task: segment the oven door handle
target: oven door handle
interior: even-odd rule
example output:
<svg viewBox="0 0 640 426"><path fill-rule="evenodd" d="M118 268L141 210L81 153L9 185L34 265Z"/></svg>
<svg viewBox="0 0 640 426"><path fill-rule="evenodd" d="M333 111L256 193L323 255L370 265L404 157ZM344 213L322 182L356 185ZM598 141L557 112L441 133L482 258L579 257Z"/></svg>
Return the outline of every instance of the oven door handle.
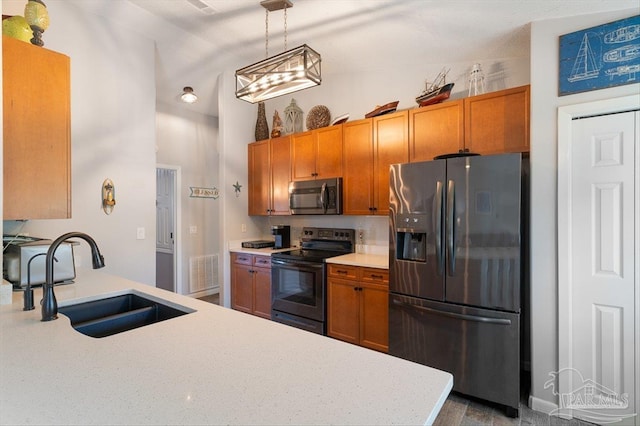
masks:
<svg viewBox="0 0 640 426"><path fill-rule="evenodd" d="M324 263L310 262L298 260L290 260L276 259L272 258L271 261L272 266L285 266L294 267L299 266L307 268L320 269L324 268Z"/></svg>

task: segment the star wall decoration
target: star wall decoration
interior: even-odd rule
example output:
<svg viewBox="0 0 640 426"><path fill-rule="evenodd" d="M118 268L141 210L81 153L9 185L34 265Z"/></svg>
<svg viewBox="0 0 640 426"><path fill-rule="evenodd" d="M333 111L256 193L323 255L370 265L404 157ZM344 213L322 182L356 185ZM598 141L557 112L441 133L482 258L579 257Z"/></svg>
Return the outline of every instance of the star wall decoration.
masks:
<svg viewBox="0 0 640 426"><path fill-rule="evenodd" d="M242 185L241 185L237 180L235 184L233 184L233 185L236 197L239 197L241 190Z"/></svg>

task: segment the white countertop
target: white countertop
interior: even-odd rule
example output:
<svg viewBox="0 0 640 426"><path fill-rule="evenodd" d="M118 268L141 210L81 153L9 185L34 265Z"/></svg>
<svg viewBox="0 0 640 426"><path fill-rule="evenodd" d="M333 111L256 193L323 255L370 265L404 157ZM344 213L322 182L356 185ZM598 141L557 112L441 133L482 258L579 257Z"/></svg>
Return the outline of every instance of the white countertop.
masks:
<svg viewBox="0 0 640 426"><path fill-rule="evenodd" d="M62 313L56 321L41 322L39 307L33 311L22 312L22 292L14 292L12 305L0 306L0 424L7 424L407 424L432 423L452 387L452 376L447 373L357 346L99 272L79 269L76 283L55 288L59 306L127 292L133 289L198 311L187 315L100 339L95 339L76 332ZM34 301L41 300L41 290L36 288Z"/></svg>
<svg viewBox="0 0 640 426"><path fill-rule="evenodd" d="M271 247L266 248L254 249L250 248L234 247L230 247L229 250L231 252L245 253L249 254L269 256L274 253L278 253L282 252L291 251L299 248L294 246L287 248L279 249L275 249Z"/></svg>
<svg viewBox="0 0 640 426"><path fill-rule="evenodd" d="M375 268L388 269L389 267L389 258L388 254L383 255L377 254L353 253L343 255L325 259L326 263L331 263Z"/></svg>

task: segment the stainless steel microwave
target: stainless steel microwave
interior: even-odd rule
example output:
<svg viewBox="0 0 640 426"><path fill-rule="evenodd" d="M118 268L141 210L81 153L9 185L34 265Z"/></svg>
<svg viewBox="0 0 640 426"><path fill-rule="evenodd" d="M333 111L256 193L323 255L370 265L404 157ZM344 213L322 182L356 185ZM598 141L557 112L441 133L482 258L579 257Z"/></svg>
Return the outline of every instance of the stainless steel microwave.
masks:
<svg viewBox="0 0 640 426"><path fill-rule="evenodd" d="M331 215L342 214L342 178L334 178L330 179L320 179L305 181L294 181L289 183L289 201L290 211L292 215L299 215L303 214L314 215Z"/></svg>

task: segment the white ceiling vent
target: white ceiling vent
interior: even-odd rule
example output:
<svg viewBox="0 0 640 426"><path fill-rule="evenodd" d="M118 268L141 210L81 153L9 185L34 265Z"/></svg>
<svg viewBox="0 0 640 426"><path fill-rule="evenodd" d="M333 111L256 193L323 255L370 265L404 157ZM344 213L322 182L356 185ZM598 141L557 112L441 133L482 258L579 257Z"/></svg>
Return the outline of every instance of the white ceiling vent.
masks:
<svg viewBox="0 0 640 426"><path fill-rule="evenodd" d="M207 15L211 15L216 13L216 10L204 1L202 0L186 0L186 1L197 9L202 13Z"/></svg>

